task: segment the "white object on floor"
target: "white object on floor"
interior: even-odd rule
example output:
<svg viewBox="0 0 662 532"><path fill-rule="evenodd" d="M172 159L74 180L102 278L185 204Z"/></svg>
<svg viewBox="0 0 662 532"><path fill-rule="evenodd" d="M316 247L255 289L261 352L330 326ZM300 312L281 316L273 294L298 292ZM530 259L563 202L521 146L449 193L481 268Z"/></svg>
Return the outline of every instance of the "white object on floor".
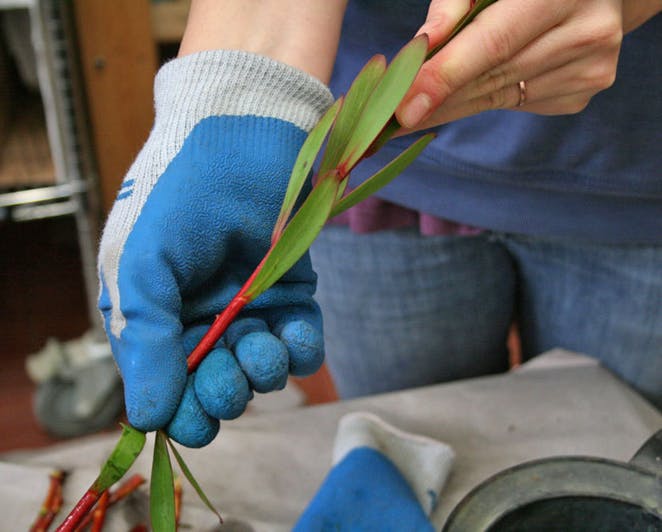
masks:
<svg viewBox="0 0 662 532"><path fill-rule="evenodd" d="M429 516L435 508L452 467L455 455L450 446L433 438L403 431L389 424L374 414L367 412L353 412L342 417L339 423L333 450L333 461L334 465L340 462L349 452L358 447L366 446L378 451L390 459L402 474L416 495L425 513Z"/></svg>
<svg viewBox="0 0 662 532"><path fill-rule="evenodd" d="M242 415L258 414L284 411L304 406L306 400L305 395L293 382L288 380L286 387L282 390L271 392L265 394L255 393L254 397L249 403L246 412Z"/></svg>

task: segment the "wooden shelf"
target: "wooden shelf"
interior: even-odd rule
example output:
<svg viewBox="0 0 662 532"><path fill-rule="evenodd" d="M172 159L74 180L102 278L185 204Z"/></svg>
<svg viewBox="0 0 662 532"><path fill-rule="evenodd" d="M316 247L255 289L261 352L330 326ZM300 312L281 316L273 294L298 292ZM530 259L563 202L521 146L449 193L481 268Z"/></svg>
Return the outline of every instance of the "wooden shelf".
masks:
<svg viewBox="0 0 662 532"><path fill-rule="evenodd" d="M0 192L12 191L19 189L46 186L55 184L55 174L46 127L41 100L38 95L20 95L15 101L15 105L8 120L8 125L3 142L0 148Z"/></svg>

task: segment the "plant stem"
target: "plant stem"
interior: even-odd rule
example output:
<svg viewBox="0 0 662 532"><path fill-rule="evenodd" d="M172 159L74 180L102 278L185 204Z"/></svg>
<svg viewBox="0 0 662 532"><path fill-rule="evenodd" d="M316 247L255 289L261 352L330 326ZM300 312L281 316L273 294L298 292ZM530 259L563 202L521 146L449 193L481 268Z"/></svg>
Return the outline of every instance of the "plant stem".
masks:
<svg viewBox="0 0 662 532"><path fill-rule="evenodd" d="M127 425L122 425L123 429L119 440L107 460L102 467L98 476L57 529L57 532L73 532L89 512L101 495L118 481L126 473L142 450L146 439L146 434Z"/></svg>
<svg viewBox="0 0 662 532"><path fill-rule="evenodd" d="M85 493L63 522L56 530L56 532L69 532L75 530L77 526L85 517L98 500L101 495L94 487L90 487Z"/></svg>
<svg viewBox="0 0 662 532"><path fill-rule="evenodd" d="M182 497L183 491L181 479L179 476L175 478L174 485L175 509L175 524L178 525L180 521L181 509Z"/></svg>
<svg viewBox="0 0 662 532"><path fill-rule="evenodd" d="M138 489L138 488L147 481L141 474L134 474L116 489L109 492L108 506L111 506L123 499ZM91 522L93 517L93 513L88 513L82 520L76 529L76 532L82 532Z"/></svg>
<svg viewBox="0 0 662 532"><path fill-rule="evenodd" d="M63 470L55 470L49 474L50 481L48 491L40 510L39 515L29 531L34 532L45 532L50 526L56 515L59 511L62 505L63 500L62 495L62 488L64 479L66 475Z"/></svg>
<svg viewBox="0 0 662 532"><path fill-rule="evenodd" d="M117 488L117 489L110 492L109 505L115 504L116 503L135 491L139 487L146 482L146 478L139 474L134 474Z"/></svg>
<svg viewBox="0 0 662 532"><path fill-rule="evenodd" d="M109 492L107 489L101 496L94 510L93 515L91 530L91 532L101 532L105 519L107 511L109 504Z"/></svg>
<svg viewBox="0 0 662 532"><path fill-rule="evenodd" d="M249 301L244 295L245 291L243 288L231 301L228 305L217 317L206 333L187 358L187 368L189 374L195 371L204 358L214 347L237 315Z"/></svg>

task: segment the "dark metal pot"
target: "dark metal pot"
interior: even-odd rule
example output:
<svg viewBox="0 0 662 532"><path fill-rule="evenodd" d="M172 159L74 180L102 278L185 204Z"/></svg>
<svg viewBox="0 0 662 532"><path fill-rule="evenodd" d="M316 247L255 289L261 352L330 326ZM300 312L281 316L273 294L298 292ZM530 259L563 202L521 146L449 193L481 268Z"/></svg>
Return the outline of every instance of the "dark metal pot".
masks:
<svg viewBox="0 0 662 532"><path fill-rule="evenodd" d="M557 457L532 461L505 470L486 480L468 494L453 510L443 528L443 532L501 532L556 531L609 532L662 531L662 429L643 445L629 463L584 456Z"/></svg>

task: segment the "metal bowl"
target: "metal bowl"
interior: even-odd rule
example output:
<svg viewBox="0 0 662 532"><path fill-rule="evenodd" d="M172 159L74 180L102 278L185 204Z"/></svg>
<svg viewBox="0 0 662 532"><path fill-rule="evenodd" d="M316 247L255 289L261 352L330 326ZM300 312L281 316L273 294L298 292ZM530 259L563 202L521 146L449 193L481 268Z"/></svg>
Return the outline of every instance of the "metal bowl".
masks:
<svg viewBox="0 0 662 532"><path fill-rule="evenodd" d="M444 532L469 532L580 531L585 532L662 531L662 430L646 442L629 463L592 457L578 456L550 458L528 462L508 469L486 480L468 494L451 513L444 527Z"/></svg>

